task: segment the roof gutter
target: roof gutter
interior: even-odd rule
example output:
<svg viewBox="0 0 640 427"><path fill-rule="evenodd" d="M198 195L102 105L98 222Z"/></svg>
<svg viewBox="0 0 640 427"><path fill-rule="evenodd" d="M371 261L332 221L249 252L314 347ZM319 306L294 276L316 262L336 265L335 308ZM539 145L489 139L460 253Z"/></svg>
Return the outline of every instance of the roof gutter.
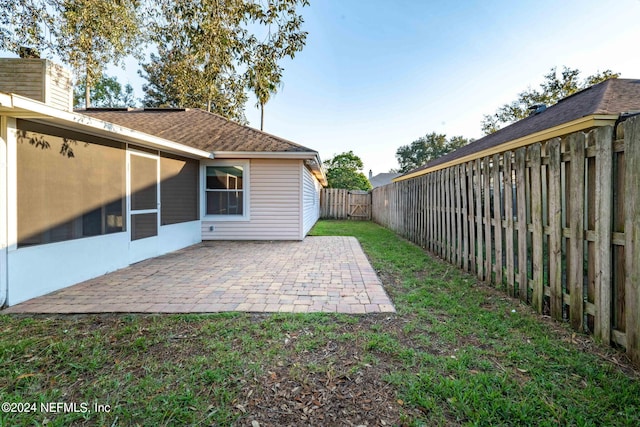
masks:
<svg viewBox="0 0 640 427"><path fill-rule="evenodd" d="M147 147L198 158L213 158L213 153L184 145L108 122L77 113L61 110L19 95L0 93L0 115L7 115L13 117L38 121L72 130L81 131L98 136L116 139L126 142L142 145Z"/></svg>
<svg viewBox="0 0 640 427"><path fill-rule="evenodd" d="M398 182L424 175L433 172L478 159L507 151L517 149L535 143L576 132L586 130L592 128L610 125L614 125L620 114L613 114L611 115L592 115L583 117L560 125L500 144L500 145L493 147L428 168L395 178L391 182Z"/></svg>

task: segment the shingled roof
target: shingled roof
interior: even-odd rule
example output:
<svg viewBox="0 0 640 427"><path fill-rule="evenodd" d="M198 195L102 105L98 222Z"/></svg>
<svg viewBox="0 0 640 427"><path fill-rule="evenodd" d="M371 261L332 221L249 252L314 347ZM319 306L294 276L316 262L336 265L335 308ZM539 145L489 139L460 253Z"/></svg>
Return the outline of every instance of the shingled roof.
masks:
<svg viewBox="0 0 640 427"><path fill-rule="evenodd" d="M380 187L391 183L393 179L401 175L400 173L380 173L376 175L369 178L369 181L372 187L373 188Z"/></svg>
<svg viewBox="0 0 640 427"><path fill-rule="evenodd" d="M537 114L532 115L458 149L442 157L435 159L420 167L406 173L402 177L415 174L421 171L499 146L505 143L555 127L587 116L600 115L618 115L622 113L640 111L640 79L610 79L566 97L556 104Z"/></svg>
<svg viewBox="0 0 640 427"><path fill-rule="evenodd" d="M218 115L198 109L101 109L78 110L77 112L85 115L179 143L188 146L211 152L258 152L262 153L271 152L294 153L318 153L313 150L287 140L231 121Z"/></svg>

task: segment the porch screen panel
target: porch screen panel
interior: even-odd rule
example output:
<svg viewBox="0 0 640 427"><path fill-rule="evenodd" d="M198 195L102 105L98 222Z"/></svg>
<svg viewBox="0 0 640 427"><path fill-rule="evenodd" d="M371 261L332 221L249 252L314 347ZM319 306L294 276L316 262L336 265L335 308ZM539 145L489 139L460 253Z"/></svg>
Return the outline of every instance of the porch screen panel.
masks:
<svg viewBox="0 0 640 427"><path fill-rule="evenodd" d="M124 144L109 140L24 120L17 120L17 176L18 246L22 247L124 231L125 193L126 177Z"/></svg>
<svg viewBox="0 0 640 427"><path fill-rule="evenodd" d="M147 214L137 214L131 216L131 240L136 240L155 236L158 234L157 225L157 213L149 213Z"/></svg>
<svg viewBox="0 0 640 427"><path fill-rule="evenodd" d="M130 159L131 165L131 209L134 210L157 209L157 159L135 155L131 155Z"/></svg>
<svg viewBox="0 0 640 427"><path fill-rule="evenodd" d="M199 161L191 159L184 158L163 153L160 161L161 179L161 224L165 225L197 220L199 216L198 212L199 200Z"/></svg>

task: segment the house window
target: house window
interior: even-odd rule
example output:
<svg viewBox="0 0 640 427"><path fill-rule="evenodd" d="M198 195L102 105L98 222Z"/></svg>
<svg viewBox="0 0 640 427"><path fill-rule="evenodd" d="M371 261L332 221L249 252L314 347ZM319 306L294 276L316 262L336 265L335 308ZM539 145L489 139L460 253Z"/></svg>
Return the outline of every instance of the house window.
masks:
<svg viewBox="0 0 640 427"><path fill-rule="evenodd" d="M245 174L245 165L220 165L216 166L206 166L206 215L223 216L245 216L245 188L244 184Z"/></svg>

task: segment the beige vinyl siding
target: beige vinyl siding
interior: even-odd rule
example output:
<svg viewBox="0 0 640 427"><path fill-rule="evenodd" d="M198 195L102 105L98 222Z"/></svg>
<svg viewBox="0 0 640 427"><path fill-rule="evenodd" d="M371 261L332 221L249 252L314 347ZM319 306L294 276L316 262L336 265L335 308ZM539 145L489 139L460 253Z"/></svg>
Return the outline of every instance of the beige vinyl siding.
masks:
<svg viewBox="0 0 640 427"><path fill-rule="evenodd" d="M251 159L250 164L250 183L248 191L248 201L250 212L248 221L209 221L204 219L202 223L202 240L301 240L301 231L300 204L301 198L301 176L302 160L277 160ZM213 231L209 231L211 226L215 227Z"/></svg>
<svg viewBox="0 0 640 427"><path fill-rule="evenodd" d="M45 102L49 105L69 111L73 109L72 86L71 76L68 70L57 64L47 61L45 73L47 80L45 87Z"/></svg>
<svg viewBox="0 0 640 427"><path fill-rule="evenodd" d="M317 180L306 167L303 167L303 235L306 236L306 235L317 221L319 217L320 209L319 205L320 203L320 190L321 186Z"/></svg>

